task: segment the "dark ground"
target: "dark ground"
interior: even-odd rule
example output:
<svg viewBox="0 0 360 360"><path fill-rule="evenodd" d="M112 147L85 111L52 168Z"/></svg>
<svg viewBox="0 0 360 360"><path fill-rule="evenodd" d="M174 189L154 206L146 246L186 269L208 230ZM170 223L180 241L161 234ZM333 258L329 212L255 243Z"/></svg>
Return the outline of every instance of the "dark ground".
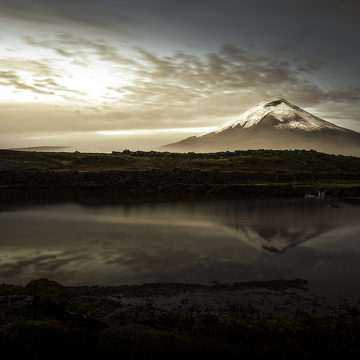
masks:
<svg viewBox="0 0 360 360"><path fill-rule="evenodd" d="M330 155L314 151L296 150L291 151L255 150L203 154L199 153L133 152L126 150L121 153L115 152L110 154L51 152L33 152L6 150L0 150L0 194L3 200L15 193L23 193L23 197L30 197L34 194L46 193L50 196L68 192L69 196L86 197L90 194L102 193L100 197L107 197L106 192L111 192L111 197L120 199L142 197L181 197L188 196L205 197L238 198L244 196L302 196L309 193L316 194L320 191L329 195L346 196L360 196L360 158L350 156Z"/></svg>
<svg viewBox="0 0 360 360"><path fill-rule="evenodd" d="M210 153L175 153L151 151L147 152L140 151L132 152L128 150L121 152L113 152L112 154L102 153L56 152L17 151L13 150L0 150L0 170L46 170L69 171L73 170L82 171L134 170L140 170L185 168L205 170L236 171L252 172L257 171L279 173L294 173L299 172L330 173L339 174L343 173L360 174L360 158L351 156L331 155L310 150L256 150Z"/></svg>
<svg viewBox="0 0 360 360"><path fill-rule="evenodd" d="M46 279L37 279L24 286L5 284L0 285L0 351L3 356L14 358L60 358L74 354L89 359L112 357L128 359L203 359L212 358L231 359L235 358L252 359L313 359L323 356L335 356L343 359L358 358L360 352L358 340L360 333L360 311L354 308L323 316L296 315L292 318L282 318L271 316L254 318L250 312L240 314L231 308L227 311L198 311L191 309L184 313L163 310L151 305L125 304L107 298L109 291L113 293L121 289L94 287L67 287ZM304 289L307 281L299 280L287 280L256 283L235 284L236 287L258 288L264 291L272 289ZM3 300L12 295L24 295L32 297L32 303L20 308L6 306ZM149 284L141 289L143 297L161 289L155 284ZM162 291L179 291L185 284L162 284ZM220 287L229 285L216 284Z"/></svg>
<svg viewBox="0 0 360 360"><path fill-rule="evenodd" d="M0 354L5 357L62 358L70 354L89 359L112 357L127 359L207 359L212 358L231 359L235 358L250 359L311 359L325 356L346 359L359 358L360 310L354 307L338 307L331 315L313 316L295 309L292 318L278 317L270 315L255 317L251 307L240 310L231 306L226 310L201 311L191 307L181 312L165 310L150 304L131 304L112 300L107 297L127 293L129 297L152 297L202 287L195 284L147 284L135 287L66 287L47 279L37 279L26 285L0 284L0 334ZM239 198L245 196L302 196L308 193L360 197L360 158L325 154L312 151L277 151L267 150L226 152L210 154L146 152L129 152L106 154L91 154L0 150L0 204L71 200L81 202L115 202L148 198L164 199L169 197L186 198ZM283 288L306 291L306 280L239 284L215 284L212 290L224 291L228 286L257 288L261 291L279 291ZM35 297L29 308L15 308L4 305L4 296L25 295ZM85 314L88 318L78 314L72 315L66 311Z"/></svg>

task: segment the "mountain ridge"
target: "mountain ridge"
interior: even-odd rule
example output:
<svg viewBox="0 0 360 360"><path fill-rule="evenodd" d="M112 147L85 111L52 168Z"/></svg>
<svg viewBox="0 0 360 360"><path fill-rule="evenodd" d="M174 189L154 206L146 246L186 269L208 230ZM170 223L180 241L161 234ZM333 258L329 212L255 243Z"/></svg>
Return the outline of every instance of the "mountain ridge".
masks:
<svg viewBox="0 0 360 360"><path fill-rule="evenodd" d="M262 102L240 115L227 122L210 132L182 140L176 143L164 145L159 149L163 150L183 152L190 151L203 152L244 150L253 149L276 149L280 150L291 149L312 149L328 153L360 156L360 133L344 128L322 119L302 109L283 98L274 98Z"/></svg>
<svg viewBox="0 0 360 360"><path fill-rule="evenodd" d="M313 115L282 98L272 98L274 99L264 101L239 116L220 126L213 131L218 133L230 127L234 127L238 125L242 126L244 128L248 128L257 124L269 115L276 114L280 124L275 127L288 128L298 128L307 131L313 131L326 128L343 130L345 129ZM303 116L307 122L301 121Z"/></svg>

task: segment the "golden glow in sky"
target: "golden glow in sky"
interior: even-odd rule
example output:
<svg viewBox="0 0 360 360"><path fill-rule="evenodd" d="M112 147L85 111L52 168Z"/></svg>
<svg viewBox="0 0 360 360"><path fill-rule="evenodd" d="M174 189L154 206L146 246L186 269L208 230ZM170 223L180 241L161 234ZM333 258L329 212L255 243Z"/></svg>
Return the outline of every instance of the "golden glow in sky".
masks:
<svg viewBox="0 0 360 360"><path fill-rule="evenodd" d="M92 0L86 1L86 12L81 0L67 1L15 0L0 3L0 148L51 145L75 145L86 143L93 147L130 148L134 150L149 150L200 132L207 132L239 115L266 99L280 96L324 119L360 132L359 107L360 101L359 74L360 50L353 45L359 42L360 28L355 9L339 8L332 3L327 4L327 12L316 2L304 0L300 6L292 2L258 0L237 2L231 0L213 1L211 8L200 1L176 0L170 2L137 0L128 1ZM317 27L313 27L315 18Z"/></svg>

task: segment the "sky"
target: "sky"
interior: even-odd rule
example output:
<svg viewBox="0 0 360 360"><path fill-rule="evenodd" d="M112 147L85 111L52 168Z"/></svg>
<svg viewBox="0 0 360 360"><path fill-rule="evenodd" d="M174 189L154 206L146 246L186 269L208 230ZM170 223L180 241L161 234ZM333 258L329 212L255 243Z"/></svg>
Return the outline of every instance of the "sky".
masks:
<svg viewBox="0 0 360 360"><path fill-rule="evenodd" d="M70 146L80 151L103 152L129 150L152 150L169 143L206 132L228 121L265 100L280 96L317 116L341 126L360 132L360 2L349 0L271 0L77 0L0 0L0 148L14 148L36 146Z"/></svg>

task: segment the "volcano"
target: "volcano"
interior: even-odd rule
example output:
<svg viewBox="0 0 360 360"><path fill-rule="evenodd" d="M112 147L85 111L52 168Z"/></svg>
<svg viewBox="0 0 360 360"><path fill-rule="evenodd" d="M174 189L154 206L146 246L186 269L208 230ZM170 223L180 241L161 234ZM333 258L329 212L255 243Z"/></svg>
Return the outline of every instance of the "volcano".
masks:
<svg viewBox="0 0 360 360"><path fill-rule="evenodd" d="M159 149L165 151L188 152L209 152L257 149L273 149L282 150L297 149L314 150L327 153L360 156L360 133L341 127L315 116L282 98L276 98L264 101L237 117L215 129L214 131L197 136L193 136L178 142L166 145Z"/></svg>

